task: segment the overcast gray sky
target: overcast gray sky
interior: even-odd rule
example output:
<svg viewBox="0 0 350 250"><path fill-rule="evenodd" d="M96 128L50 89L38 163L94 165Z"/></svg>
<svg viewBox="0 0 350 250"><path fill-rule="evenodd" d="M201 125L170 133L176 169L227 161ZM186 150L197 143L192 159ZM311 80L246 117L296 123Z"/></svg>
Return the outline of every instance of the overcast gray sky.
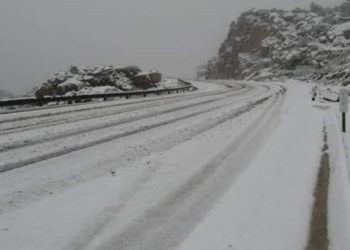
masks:
<svg viewBox="0 0 350 250"><path fill-rule="evenodd" d="M187 78L194 77L197 66L216 54L221 43L227 35L229 24L238 17L241 12L254 7L263 8L276 7L290 8L298 6L307 7L312 0L154 0L0 0L0 88L19 94L25 93L33 87L42 83L51 75L71 65L137 65L146 70L151 69L157 69L166 75ZM327 5L333 5L343 2L343 0L314 0L314 2Z"/></svg>

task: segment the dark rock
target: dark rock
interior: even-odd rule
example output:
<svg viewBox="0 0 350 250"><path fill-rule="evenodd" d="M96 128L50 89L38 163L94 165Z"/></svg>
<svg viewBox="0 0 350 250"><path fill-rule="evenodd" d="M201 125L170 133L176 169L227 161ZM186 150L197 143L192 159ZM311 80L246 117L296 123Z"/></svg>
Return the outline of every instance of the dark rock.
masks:
<svg viewBox="0 0 350 250"><path fill-rule="evenodd" d="M152 87L152 81L149 75L147 74L138 74L140 75L136 75L132 80L133 84L138 88L143 89L147 89L151 87Z"/></svg>
<svg viewBox="0 0 350 250"><path fill-rule="evenodd" d="M158 72L153 72L149 73L149 76L151 80L151 83L155 84L161 82L162 78L162 74Z"/></svg>

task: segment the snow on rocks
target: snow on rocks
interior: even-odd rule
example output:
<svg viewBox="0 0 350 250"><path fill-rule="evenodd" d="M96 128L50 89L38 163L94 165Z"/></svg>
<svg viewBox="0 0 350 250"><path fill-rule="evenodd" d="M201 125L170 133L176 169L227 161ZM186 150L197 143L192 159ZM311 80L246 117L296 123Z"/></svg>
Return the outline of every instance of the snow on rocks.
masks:
<svg viewBox="0 0 350 250"><path fill-rule="evenodd" d="M275 9L252 10L242 13L238 20L231 24L228 36L221 46L217 57L213 58L206 65L199 67L199 75L209 79L244 79L261 80L264 74L266 80L290 78L315 80L316 74L318 80L324 80L326 74L335 72L339 69L350 65L350 19L339 12L339 8L326 8L316 5L312 5L310 10L297 8L290 11ZM266 70L272 73L266 78ZM310 70L303 70L307 66Z"/></svg>
<svg viewBox="0 0 350 250"><path fill-rule="evenodd" d="M347 39L350 39L350 22L347 22L345 23L333 26L330 30L329 33L335 37L342 36L343 36Z"/></svg>
<svg viewBox="0 0 350 250"><path fill-rule="evenodd" d="M71 66L66 71L62 71L49 78L40 88L35 91L35 97L40 98L45 96L66 95L79 94L88 92L93 93L95 92L100 93L102 89L96 90L92 90L95 88L99 88L104 87L104 93L108 92L129 91L131 90L146 89L153 87L162 80L162 76L159 72L153 71L141 74L141 70L135 66L129 66L124 68L111 66L97 67L87 66L83 67Z"/></svg>

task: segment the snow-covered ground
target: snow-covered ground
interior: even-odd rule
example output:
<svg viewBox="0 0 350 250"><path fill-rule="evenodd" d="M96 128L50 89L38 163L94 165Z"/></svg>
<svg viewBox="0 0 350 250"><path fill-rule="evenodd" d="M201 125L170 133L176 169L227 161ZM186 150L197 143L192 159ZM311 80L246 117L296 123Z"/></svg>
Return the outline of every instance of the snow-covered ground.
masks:
<svg viewBox="0 0 350 250"><path fill-rule="evenodd" d="M251 250L258 249L304 249L307 243L310 216L313 200L312 195L316 180L321 154L323 118L324 120L323 110L311 107L307 87L296 83L295 86L287 86L288 94L284 105L275 118L279 120L273 128L273 132L263 148L255 155L246 171L241 174L218 204L201 223L188 240L178 249L243 249Z"/></svg>
<svg viewBox="0 0 350 250"><path fill-rule="evenodd" d="M326 119L330 136L330 150L332 170L330 184L330 212L329 214L331 235L333 239L331 243L331 249L341 250L342 249L348 249L350 245L350 198L350 134L349 117L347 117L347 124L346 133L341 132L342 123L341 114L339 111L339 104L330 104L331 108L328 110Z"/></svg>
<svg viewBox="0 0 350 250"><path fill-rule="evenodd" d="M328 225L331 250L350 249L348 236L350 221L348 215L350 193L346 156L350 151L344 151L344 146L350 139L339 133L335 104L311 102L310 91L312 86L296 82L259 84L259 83L222 81L215 83L192 82L200 91L172 95L40 110L0 115L0 249L12 250L115 249L160 250L164 249L191 250L195 249L278 250L283 249L304 250L308 242L315 189L324 143L324 129L328 135L331 175Z"/></svg>

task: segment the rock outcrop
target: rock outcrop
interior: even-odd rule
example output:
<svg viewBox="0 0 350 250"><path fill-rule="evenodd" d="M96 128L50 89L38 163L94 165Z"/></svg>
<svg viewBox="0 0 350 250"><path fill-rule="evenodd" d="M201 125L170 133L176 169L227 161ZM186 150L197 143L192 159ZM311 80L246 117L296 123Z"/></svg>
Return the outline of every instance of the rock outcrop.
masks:
<svg viewBox="0 0 350 250"><path fill-rule="evenodd" d="M309 11L298 8L290 11L276 9L266 10L251 10L243 13L236 21L231 24L227 38L222 44L219 50L218 56L213 58L198 69L198 77L203 77L209 79L280 79L284 77L307 78L323 80L337 72L345 77L350 75L350 1L346 1L343 5L332 8L324 8L319 5L311 4Z"/></svg>
<svg viewBox="0 0 350 250"><path fill-rule="evenodd" d="M75 93L81 90L85 90L84 93L95 93L91 88L101 88L97 92L110 92L127 91L150 88L161 81L161 74L157 72L141 73L141 71L138 67L134 66L119 68L111 66L105 67L82 67L72 66L65 71L59 72L49 79L40 87L35 91L35 95L37 98L41 98L45 96L68 95Z"/></svg>

